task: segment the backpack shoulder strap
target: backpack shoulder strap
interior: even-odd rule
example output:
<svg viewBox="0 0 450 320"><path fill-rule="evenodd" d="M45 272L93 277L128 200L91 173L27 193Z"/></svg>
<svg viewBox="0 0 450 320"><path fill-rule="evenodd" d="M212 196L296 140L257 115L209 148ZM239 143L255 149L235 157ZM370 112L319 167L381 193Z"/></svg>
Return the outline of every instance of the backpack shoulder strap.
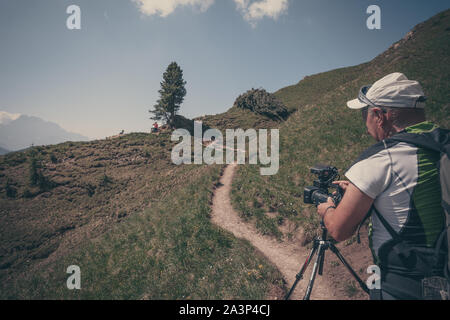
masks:
<svg viewBox="0 0 450 320"><path fill-rule="evenodd" d="M390 140L400 142L404 142L412 144L419 147L432 150L438 152L446 154L450 157L450 130L438 128L430 132L420 133L416 133L400 132L385 140Z"/></svg>
<svg viewBox="0 0 450 320"><path fill-rule="evenodd" d="M373 204L371 208L370 207L367 213L363 219L359 224L358 228L357 229L357 243L360 243L360 229L366 220L371 216L373 210L375 212L380 221L391 236L396 242L400 242L401 241L401 237L396 233L392 227L381 214L376 208Z"/></svg>
<svg viewBox="0 0 450 320"><path fill-rule="evenodd" d="M402 240L398 233L394 231L394 230L392 227L381 214L376 208L374 205L373 205L371 209L375 212L378 218L385 228L389 233L394 240L394 241L399 242L403 241Z"/></svg>

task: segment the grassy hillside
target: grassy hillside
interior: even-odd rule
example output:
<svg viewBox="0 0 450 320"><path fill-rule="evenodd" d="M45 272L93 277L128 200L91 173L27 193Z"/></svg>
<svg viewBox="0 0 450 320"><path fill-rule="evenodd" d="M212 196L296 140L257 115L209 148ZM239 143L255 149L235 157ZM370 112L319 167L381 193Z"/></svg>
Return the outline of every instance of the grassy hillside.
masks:
<svg viewBox="0 0 450 320"><path fill-rule="evenodd" d="M280 274L246 243L238 240L212 226L209 221L209 204L212 190L218 181L221 166L174 166L170 159L171 142L169 135L131 134L116 139L95 141L86 143L66 143L54 146L38 147L0 157L0 241L0 298L118 298L122 299L243 298L253 299L266 297L271 291L282 292L283 285ZM65 271L68 266L73 264L81 266L83 291L68 291L64 283L68 276Z"/></svg>
<svg viewBox="0 0 450 320"><path fill-rule="evenodd" d="M280 89L275 93L286 105L290 111L302 110L309 105L314 105L320 110L330 113L326 106L345 110L345 100L356 97L360 86L372 83L387 74L393 72L403 72L408 78L417 80L421 83L428 98L427 105L427 114L430 119L446 127L450 126L449 112L450 108L450 94L449 90L450 76L449 54L450 44L449 38L450 32L449 9L414 27L404 38L395 43L387 50L369 62L356 66L338 69L306 77L297 84Z"/></svg>
<svg viewBox="0 0 450 320"><path fill-rule="evenodd" d="M225 129L235 129L239 128L243 129L254 128L274 128L279 126L280 122L271 119L265 116L254 113L248 110L240 109L236 107L231 107L228 111L220 114L212 115L208 115L196 118L195 119L196 121L200 121L206 126L213 128L217 128L223 131L223 133Z"/></svg>
<svg viewBox="0 0 450 320"><path fill-rule="evenodd" d="M51 146L35 147L22 152L12 153L0 158L0 201L1 207L0 224L2 247L0 269L17 268L26 260L46 258L59 248L64 235L76 229L72 245L76 245L78 238L93 237L108 229L110 225L118 222L135 212L141 211L183 181L183 177L190 171L189 167L171 167L170 162L170 154L165 150L170 146L168 136L160 137L147 134L133 134L112 140L103 140L85 143L67 143ZM170 183L163 182L170 176Z"/></svg>

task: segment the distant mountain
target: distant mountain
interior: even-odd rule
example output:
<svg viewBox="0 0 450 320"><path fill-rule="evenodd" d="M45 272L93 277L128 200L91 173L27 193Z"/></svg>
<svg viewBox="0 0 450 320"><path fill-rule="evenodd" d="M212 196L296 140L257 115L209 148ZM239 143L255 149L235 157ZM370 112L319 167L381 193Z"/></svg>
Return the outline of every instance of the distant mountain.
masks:
<svg viewBox="0 0 450 320"><path fill-rule="evenodd" d="M37 117L17 114L10 114L6 112L0 112L0 145L5 149L14 151L24 149L32 145L44 145L55 144L67 141L85 141L89 139L79 134L68 132L55 123L47 121Z"/></svg>
<svg viewBox="0 0 450 320"><path fill-rule="evenodd" d="M3 155L10 152L10 151L4 148L0 147L0 155Z"/></svg>

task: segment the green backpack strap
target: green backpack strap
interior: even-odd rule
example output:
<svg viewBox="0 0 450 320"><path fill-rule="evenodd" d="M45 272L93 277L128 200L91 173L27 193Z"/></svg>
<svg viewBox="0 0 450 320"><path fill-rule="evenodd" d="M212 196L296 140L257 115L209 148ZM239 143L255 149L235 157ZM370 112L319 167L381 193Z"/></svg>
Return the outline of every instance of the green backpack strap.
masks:
<svg viewBox="0 0 450 320"><path fill-rule="evenodd" d="M432 150L438 152L447 154L448 157L450 157L450 130L442 129L438 128L430 132L420 133L415 133L401 132L385 140L389 140L409 143L419 147Z"/></svg>
<svg viewBox="0 0 450 320"><path fill-rule="evenodd" d="M439 178L441 187L442 199L441 204L445 214L446 222L446 226L439 237L436 247L436 257L445 244L447 245L447 259L446 266L444 271L447 278L450 282L450 254L448 253L450 249L450 130L438 128L430 132L420 133L415 133L401 132L389 138L389 140L404 142L423 148L439 152L440 156L437 166L439 173Z"/></svg>

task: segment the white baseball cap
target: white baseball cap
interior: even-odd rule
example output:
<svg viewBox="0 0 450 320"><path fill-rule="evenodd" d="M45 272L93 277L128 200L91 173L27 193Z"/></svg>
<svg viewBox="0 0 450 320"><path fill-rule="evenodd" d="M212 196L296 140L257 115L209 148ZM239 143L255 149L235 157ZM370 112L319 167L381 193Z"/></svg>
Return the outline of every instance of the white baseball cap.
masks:
<svg viewBox="0 0 450 320"><path fill-rule="evenodd" d="M424 108L425 104L426 98L419 82L407 79L407 78L404 74L396 72L397 73L392 73L375 82L372 86L365 86L361 88L357 99L352 100L347 102L347 106L352 109L360 109L367 106L378 107L409 108Z"/></svg>

